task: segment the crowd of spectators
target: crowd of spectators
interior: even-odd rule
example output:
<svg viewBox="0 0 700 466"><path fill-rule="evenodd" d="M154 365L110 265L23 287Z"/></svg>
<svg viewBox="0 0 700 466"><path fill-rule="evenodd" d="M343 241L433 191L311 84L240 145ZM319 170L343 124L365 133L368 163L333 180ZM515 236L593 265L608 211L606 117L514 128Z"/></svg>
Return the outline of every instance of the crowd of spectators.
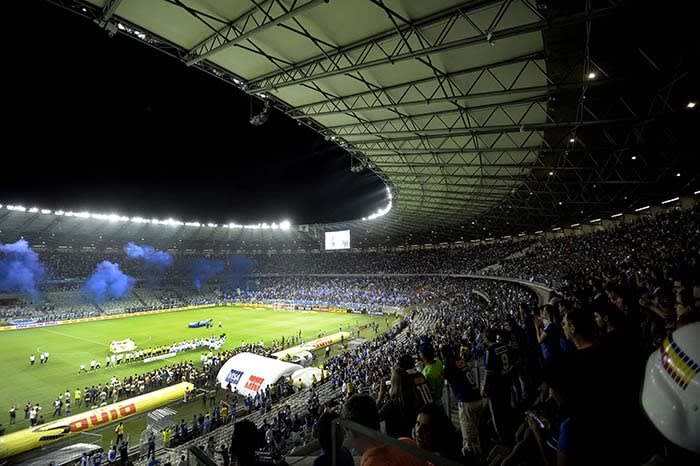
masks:
<svg viewBox="0 0 700 466"><path fill-rule="evenodd" d="M373 277L369 278L351 277L296 277L272 277L258 278L250 289L228 295L230 299L245 302L263 302L271 300L287 300L302 304L316 304L337 306L350 309L360 307L364 308L403 307L428 301L444 293L443 292L459 280L439 277Z"/></svg>
<svg viewBox="0 0 700 466"><path fill-rule="evenodd" d="M505 243L461 250L429 250L382 254L354 263L362 254L310 254L298 263L290 256L276 273L328 272L338 268L342 272L442 271L446 273L470 267L472 272L491 264L499 275L552 284L557 291L548 304L539 307L532 293L513 283L440 277L349 277L287 276L250 278L254 286L225 291L218 299L260 301L282 299L339 305L357 304L410 307L408 314L383 335L323 362L330 386L346 401L342 416L377 431L383 421L383 431L413 447L468 464L642 464L654 453L666 455L673 464L686 464L688 452L668 444L644 417L638 401L646 357L673 331L699 322L700 217L697 208L671 211L591 233L546 239L533 243ZM294 423L295 413L266 421L260 432L269 450L280 448L288 422ZM352 442L365 464L380 464L378 458L401 454L356 436ZM300 423L326 412L311 389L305 412L298 416ZM443 408L456 402L461 442ZM235 457L243 447L235 437L223 456ZM209 365L203 378L210 384L217 364ZM252 405L267 412L266 397ZM258 271L265 271L266 263L261 259ZM415 458L406 464L427 464ZM457 258L474 251L474 258ZM451 396L442 389L449 386Z"/></svg>

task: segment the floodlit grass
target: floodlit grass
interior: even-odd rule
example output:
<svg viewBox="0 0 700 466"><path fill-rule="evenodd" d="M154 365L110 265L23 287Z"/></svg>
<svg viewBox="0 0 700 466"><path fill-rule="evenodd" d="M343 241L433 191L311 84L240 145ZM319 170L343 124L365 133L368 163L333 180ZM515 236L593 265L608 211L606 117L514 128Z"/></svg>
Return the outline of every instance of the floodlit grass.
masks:
<svg viewBox="0 0 700 466"><path fill-rule="evenodd" d="M192 360L198 364L201 351L186 352L167 360L150 363L137 362L112 368L104 368L105 357L109 354L109 342L130 338L141 348L169 344L189 339L226 333L227 340L222 350L238 347L243 339L247 342L263 340L267 345L273 340L291 336L301 329L304 341L316 338L319 331L326 333L337 332L341 326L344 331L373 320L384 325L384 319L362 315L228 307L213 307L201 309L40 328L0 332L0 374L6 379L0 386L0 408L4 409L5 418L0 420L9 432L29 427L29 421L24 419L24 406L27 402L40 403L45 420L52 420L53 402L60 393L90 386L109 382L112 376L121 377L141 373L179 361ZM210 318L214 320L214 328L188 329L187 323ZM8 411L14 403L17 407L17 424L10 427ZM89 372L89 361L94 358L104 367L94 372ZM49 362L43 365L38 362L41 350L50 352ZM87 365L88 373L78 374L81 363ZM36 357L35 365L30 366L28 356L33 353ZM72 405L74 414L82 410ZM220 320L223 328L217 328Z"/></svg>

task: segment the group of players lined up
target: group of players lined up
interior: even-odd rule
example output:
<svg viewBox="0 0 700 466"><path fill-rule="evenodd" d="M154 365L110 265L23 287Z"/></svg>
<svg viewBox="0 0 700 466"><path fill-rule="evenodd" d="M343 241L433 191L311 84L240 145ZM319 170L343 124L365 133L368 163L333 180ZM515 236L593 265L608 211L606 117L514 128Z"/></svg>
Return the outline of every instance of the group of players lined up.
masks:
<svg viewBox="0 0 700 466"><path fill-rule="evenodd" d="M206 378L205 373L197 369L192 362L188 361L153 370L143 374L137 374L119 379L113 376L108 383L86 386L83 390L76 388L72 393L67 389L59 394L53 402L53 418L72 414L72 408L91 409L128 398L139 395L177 383L185 381L201 386ZM24 419L29 421L31 426L37 425L43 422L42 408L39 403L28 402L24 408ZM13 404L9 411L10 419L10 424L17 424L17 406Z"/></svg>
<svg viewBox="0 0 700 466"><path fill-rule="evenodd" d="M181 382L189 382L198 387L215 386L215 378L221 365L236 353L243 351L249 351L264 355L269 354L270 349L264 346L253 343L244 343L239 349L207 354L206 359L201 360L202 366L198 368L190 361L173 364L144 373L126 377L121 380L114 376L107 383L94 385L83 389L76 388L71 399L71 394L69 390L60 393L53 402L53 418L72 414L73 408L91 409L131 397L139 395ZM28 402L25 407L24 419L29 421L32 426L38 425L46 421L41 413L43 408L37 403ZM17 424L17 405L13 404L9 410L10 424ZM99 361L95 361L91 366L95 369L100 368ZM44 363L48 360L48 353L45 353ZM224 333L218 338L226 338ZM280 394L284 394L284 390L280 390ZM86 370L81 366L81 371Z"/></svg>
<svg viewBox="0 0 700 466"><path fill-rule="evenodd" d="M177 352L196 350L202 348L207 348L211 350L218 350L226 342L226 333L219 336L212 336L208 338L192 339L187 340L169 345L163 345L152 348L146 348L141 350L130 352L107 355L105 358L105 368L141 361L148 358ZM92 371L103 368L98 360L92 359L89 364L89 370ZM88 367L85 363L80 365L79 373L88 372ZM46 358L48 361L48 352Z"/></svg>
<svg viewBox="0 0 700 466"><path fill-rule="evenodd" d="M48 363L49 357L49 352L40 352L39 360L40 364L43 364ZM30 365L34 365L36 361L36 357L32 352L29 357L29 361Z"/></svg>

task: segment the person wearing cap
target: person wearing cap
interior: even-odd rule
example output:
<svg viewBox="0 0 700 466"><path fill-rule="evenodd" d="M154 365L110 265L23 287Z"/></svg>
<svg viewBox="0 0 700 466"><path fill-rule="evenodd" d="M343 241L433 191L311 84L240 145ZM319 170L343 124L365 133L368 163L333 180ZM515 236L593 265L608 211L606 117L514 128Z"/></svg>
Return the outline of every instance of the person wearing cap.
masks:
<svg viewBox="0 0 700 466"><path fill-rule="evenodd" d="M655 455L646 465L671 465L678 466L697 464L700 453L700 323L696 322L683 326L675 331L663 341L659 349L651 354L647 361L641 395L641 403L643 411L651 423L665 439L665 456Z"/></svg>

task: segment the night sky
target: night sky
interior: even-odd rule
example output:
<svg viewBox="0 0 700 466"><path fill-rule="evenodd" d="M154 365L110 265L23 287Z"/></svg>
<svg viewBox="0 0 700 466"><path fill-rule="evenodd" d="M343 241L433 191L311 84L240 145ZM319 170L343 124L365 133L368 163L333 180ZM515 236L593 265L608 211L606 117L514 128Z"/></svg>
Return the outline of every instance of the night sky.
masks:
<svg viewBox="0 0 700 466"><path fill-rule="evenodd" d="M244 222L289 219L294 223L331 222L361 217L385 205L384 184L371 174L352 174L348 154L312 131L273 111L264 127L250 126L251 99L240 91L130 38L119 35L112 38L92 22L39 0L28 0L11 5L12 30L3 31L7 45L4 70L3 134L4 144L1 168L0 203L120 214L179 218L184 221ZM253 114L260 110L261 103L255 100Z"/></svg>

